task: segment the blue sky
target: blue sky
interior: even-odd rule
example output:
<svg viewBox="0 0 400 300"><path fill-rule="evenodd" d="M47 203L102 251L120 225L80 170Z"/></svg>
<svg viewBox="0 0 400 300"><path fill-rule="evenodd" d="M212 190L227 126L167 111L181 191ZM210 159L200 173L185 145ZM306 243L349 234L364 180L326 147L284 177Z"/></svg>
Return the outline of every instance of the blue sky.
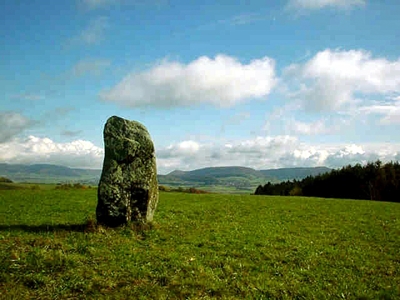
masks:
<svg viewBox="0 0 400 300"><path fill-rule="evenodd" d="M167 173L175 169L189 170L202 167L237 165L262 169L298 166L320 166L336 167L379 159L387 161L400 159L400 17L400 3L396 0L379 1L363 0L210 1L131 0L7 1L0 3L0 88L2 92L0 116L0 163L53 163L72 167L101 168L103 157L103 127L108 117L115 115L142 122L148 129L155 143L159 173Z"/></svg>

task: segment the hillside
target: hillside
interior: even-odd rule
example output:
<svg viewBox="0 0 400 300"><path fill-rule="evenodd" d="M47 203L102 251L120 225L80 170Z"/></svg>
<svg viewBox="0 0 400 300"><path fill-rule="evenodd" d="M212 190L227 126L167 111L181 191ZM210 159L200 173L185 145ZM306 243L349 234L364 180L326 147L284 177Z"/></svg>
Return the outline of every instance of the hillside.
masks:
<svg viewBox="0 0 400 300"><path fill-rule="evenodd" d="M0 163L0 176L4 176L16 182L48 183L69 182L77 182L93 184L97 184L101 174L101 170L86 169L70 168L63 166L47 164L35 164L31 165L15 164L10 164Z"/></svg>
<svg viewBox="0 0 400 300"><path fill-rule="evenodd" d="M229 189L229 191L253 191L258 185L263 184L269 181L275 183L285 180L292 179L301 179L310 175L314 175L329 171L330 169L324 167L314 168L293 168L266 170L256 170L251 168L235 166L229 166L225 167L211 167L188 171L176 170L166 175L158 175L159 184L163 185L189 187L198 187L209 190L213 190L216 187ZM76 182L97 185L101 174L101 170L70 168L63 166L44 164L27 165L15 164L6 164L2 163L0 166L0 176L4 176L16 182L48 183L71 182Z"/></svg>
<svg viewBox="0 0 400 300"><path fill-rule="evenodd" d="M277 183L284 180L301 179L311 175L316 175L328 172L330 169L325 167L309 168L286 168L266 170L257 170L245 167L230 166L228 167L214 167L199 169L191 171L186 171L176 170L166 175L159 175L159 184L178 186L192 186L204 188L208 186L224 186L233 188L237 190L249 190L260 182L260 184L264 184L267 182Z"/></svg>
<svg viewBox="0 0 400 300"><path fill-rule="evenodd" d="M268 180L277 181L273 178L265 176L258 171L251 168L232 166L227 167L212 167L194 170L192 171L184 171L176 170L166 175L159 175L159 183L161 184L173 186L189 186L200 187L204 189L211 186L217 186L231 188L233 191L238 190L248 191L259 182L262 183Z"/></svg>
<svg viewBox="0 0 400 300"><path fill-rule="evenodd" d="M314 168L306 167L299 167L295 168L282 168L276 169L260 170L261 173L268 177L271 177L277 179L275 180L283 181L297 179L295 180L300 180L305 178L308 176L316 176L320 174L326 173L332 170L332 169L325 167L312 167Z"/></svg>

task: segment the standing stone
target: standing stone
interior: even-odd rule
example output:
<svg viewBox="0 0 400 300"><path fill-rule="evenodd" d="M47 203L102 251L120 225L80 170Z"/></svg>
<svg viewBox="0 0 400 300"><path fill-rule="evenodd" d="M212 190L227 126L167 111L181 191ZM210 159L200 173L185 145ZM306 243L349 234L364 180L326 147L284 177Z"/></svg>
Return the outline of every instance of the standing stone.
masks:
<svg viewBox="0 0 400 300"><path fill-rule="evenodd" d="M96 210L97 219L98 223L113 227L125 224L130 221L146 222L151 221L158 202L158 188L156 164L155 151L153 143L147 129L141 124L135 121L131 121L115 116L108 119L104 129L104 134L105 154L102 172L98 190L98 202Z"/></svg>

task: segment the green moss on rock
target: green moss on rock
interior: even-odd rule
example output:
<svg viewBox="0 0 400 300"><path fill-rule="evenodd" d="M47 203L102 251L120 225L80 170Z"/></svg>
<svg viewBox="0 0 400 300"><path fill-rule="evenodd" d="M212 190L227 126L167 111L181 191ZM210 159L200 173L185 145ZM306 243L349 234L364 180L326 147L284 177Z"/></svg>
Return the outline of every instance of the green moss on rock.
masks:
<svg viewBox="0 0 400 300"><path fill-rule="evenodd" d="M153 143L147 129L140 123L135 121L131 121L115 116L108 119L104 128L104 134L105 154L102 173L98 190L98 203L96 211L97 219L98 223L113 227L125 224L130 221L139 222L148 222L152 220L158 201L158 188L156 162L155 151Z"/></svg>

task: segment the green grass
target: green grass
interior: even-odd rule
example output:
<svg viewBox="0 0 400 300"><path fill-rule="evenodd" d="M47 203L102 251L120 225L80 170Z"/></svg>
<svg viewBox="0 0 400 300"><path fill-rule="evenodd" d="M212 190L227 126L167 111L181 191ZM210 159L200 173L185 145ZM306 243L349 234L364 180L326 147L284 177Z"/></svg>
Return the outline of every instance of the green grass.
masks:
<svg viewBox="0 0 400 300"><path fill-rule="evenodd" d="M253 194L257 187L257 186L251 189L242 188L242 189L237 188L233 186L215 185L199 185L198 188L202 190L204 190L211 193L228 194L245 194L250 195L248 194Z"/></svg>
<svg viewBox="0 0 400 300"><path fill-rule="evenodd" d="M234 186L222 185L210 185L212 184L206 185L199 184L187 185L169 185L167 184L163 186L165 186L172 190L180 188L186 189L194 187L194 188L198 189L212 193L227 194L253 194L257 187L256 185L252 188L238 188Z"/></svg>
<svg viewBox="0 0 400 300"><path fill-rule="evenodd" d="M151 228L140 228L132 225L116 229L97 228L93 223L96 200L96 190L6 190L0 192L0 299L253 299L400 299L400 204L392 203L291 197L278 197L239 195L161 193L158 208Z"/></svg>
<svg viewBox="0 0 400 300"><path fill-rule="evenodd" d="M58 185L52 184L47 184L39 183L41 184L33 183L8 183L0 182L0 191L3 190L14 190L29 189L34 190L44 189L46 190L53 189Z"/></svg>

